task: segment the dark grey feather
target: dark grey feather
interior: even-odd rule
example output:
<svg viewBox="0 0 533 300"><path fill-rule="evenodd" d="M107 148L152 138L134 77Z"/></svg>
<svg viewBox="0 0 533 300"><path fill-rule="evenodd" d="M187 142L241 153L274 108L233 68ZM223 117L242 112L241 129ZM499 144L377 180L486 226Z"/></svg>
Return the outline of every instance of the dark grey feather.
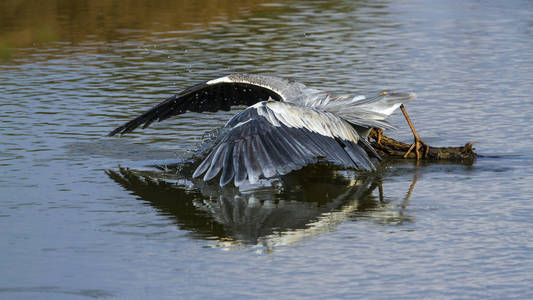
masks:
<svg viewBox="0 0 533 300"><path fill-rule="evenodd" d="M211 150L211 152L207 155L206 159L205 157L199 166L198 166L193 174L193 178L197 178L198 177L207 171L211 164L212 159L216 151Z"/></svg>
<svg viewBox="0 0 533 300"><path fill-rule="evenodd" d="M223 164L223 160L225 153L227 150L226 143L222 143L218 145L217 145L215 149L212 151L216 151L211 161L211 164L204 176L204 181L208 181L215 177L219 172L221 169Z"/></svg>
<svg viewBox="0 0 533 300"><path fill-rule="evenodd" d="M266 178L272 177L276 175L276 171L269 154L263 145L262 140L260 136L253 136L252 144L254 151L262 170L262 174Z"/></svg>
<svg viewBox="0 0 533 300"><path fill-rule="evenodd" d="M224 186L232 180L234 176L233 157L233 155L234 145L230 144L226 144L225 146L227 149L225 152L223 160L222 169L222 174L220 178L220 186Z"/></svg>
<svg viewBox="0 0 533 300"><path fill-rule="evenodd" d="M270 99L280 101L282 100L282 96L272 89L259 85L259 82L254 82L253 78L262 78L266 81L271 79L265 76L251 75L241 74L239 78L240 82L219 82L211 84L208 82L198 84L170 97L134 119L111 131L107 136L112 136L116 134L124 134L132 131L141 125L145 128L155 121L162 121L170 117L182 114L188 111L195 112L215 112L221 110L229 111L232 106L244 105L250 106L258 102L265 101Z"/></svg>
<svg viewBox="0 0 533 300"><path fill-rule="evenodd" d="M350 157L355 164L358 169L367 170L371 170L375 169L375 168L372 163L368 158L368 154L360 148L357 144L351 143L345 143L345 145L344 149Z"/></svg>
<svg viewBox="0 0 533 300"><path fill-rule="evenodd" d="M233 158L234 178L234 182L235 186L239 186L246 180L247 176L246 169L244 161L244 153L243 155L244 141L242 140L238 140L235 145L233 151Z"/></svg>
<svg viewBox="0 0 533 300"><path fill-rule="evenodd" d="M241 154L244 158L245 167L247 172L249 181L253 183L257 182L262 172L262 170L260 166L257 158L256 158L254 150L252 146L251 137L246 140L243 148Z"/></svg>

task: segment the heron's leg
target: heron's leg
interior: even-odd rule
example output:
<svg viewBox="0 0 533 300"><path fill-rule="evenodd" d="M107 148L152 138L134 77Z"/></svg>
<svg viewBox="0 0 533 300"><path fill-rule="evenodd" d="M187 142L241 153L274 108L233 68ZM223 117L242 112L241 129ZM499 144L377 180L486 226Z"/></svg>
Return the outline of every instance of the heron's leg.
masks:
<svg viewBox="0 0 533 300"><path fill-rule="evenodd" d="M379 146L384 146L381 144L381 140L383 136L383 129L379 128L372 128L368 136L368 140L370 143L373 139Z"/></svg>
<svg viewBox="0 0 533 300"><path fill-rule="evenodd" d="M383 129L381 128L377 128L375 129L376 131L376 142L379 146L383 146L381 145L381 141L383 134Z"/></svg>
<svg viewBox="0 0 533 300"><path fill-rule="evenodd" d="M405 159L414 148L416 154L417 160L420 159L420 153L419 151L422 146L426 147L425 148L424 158L428 157L429 147L426 143L422 142L413 125L407 113L403 104L400 107L403 114L407 121L414 136L415 141L414 142L403 156Z"/></svg>

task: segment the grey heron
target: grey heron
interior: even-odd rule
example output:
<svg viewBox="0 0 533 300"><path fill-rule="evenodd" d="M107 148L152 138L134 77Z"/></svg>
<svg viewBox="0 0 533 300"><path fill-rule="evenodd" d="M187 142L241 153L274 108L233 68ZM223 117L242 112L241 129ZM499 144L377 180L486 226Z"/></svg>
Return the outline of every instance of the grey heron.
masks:
<svg viewBox="0 0 533 300"><path fill-rule="evenodd" d="M418 159L421 145L428 146L421 142L403 106L407 102L415 99L415 93L400 93L384 92L371 97L347 95L337 96L309 87L296 81L273 76L246 74L232 74L195 85L163 101L139 116L110 132L109 136L127 133L142 125L144 129L155 121L161 121L173 116L191 112L215 112L221 110L229 111L232 106L244 105L248 107L234 116L224 125L226 131L209 150L194 172L193 177L202 177L207 182L220 174L219 185L224 186L233 180L236 187L246 182L255 183L261 178L269 178L282 175L316 162L322 157L339 166L361 170L375 170L377 163L381 158L367 140L371 128L395 128L385 120L400 106L412 130L415 140L409 152L414 149Z"/></svg>

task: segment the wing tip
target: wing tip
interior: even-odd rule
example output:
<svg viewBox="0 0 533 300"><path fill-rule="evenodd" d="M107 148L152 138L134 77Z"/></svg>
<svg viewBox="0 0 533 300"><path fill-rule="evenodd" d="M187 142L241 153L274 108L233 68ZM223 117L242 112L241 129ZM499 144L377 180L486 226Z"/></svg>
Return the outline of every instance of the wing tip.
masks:
<svg viewBox="0 0 533 300"><path fill-rule="evenodd" d="M108 138L109 137L115 136L118 132L121 136L122 134L122 132L120 132L124 129L123 126L121 126L117 128L107 134Z"/></svg>

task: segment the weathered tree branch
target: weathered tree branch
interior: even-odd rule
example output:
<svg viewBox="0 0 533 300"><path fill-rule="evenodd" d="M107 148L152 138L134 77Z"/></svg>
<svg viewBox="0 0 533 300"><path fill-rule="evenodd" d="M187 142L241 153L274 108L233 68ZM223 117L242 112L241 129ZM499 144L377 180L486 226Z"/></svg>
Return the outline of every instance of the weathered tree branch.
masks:
<svg viewBox="0 0 533 300"><path fill-rule="evenodd" d="M425 149L421 149L421 160L437 160L457 162L467 164L472 164L479 155L474 152L473 143L468 143L461 147L436 147L428 146L430 147L426 158L424 154ZM371 144L380 155L383 158L402 158L410 147L410 145L402 142L400 142L386 136L382 135L380 139L380 143L378 144L377 139L378 135L376 130L372 130L369 136ZM413 150L407 157L407 159L416 159L416 154Z"/></svg>

